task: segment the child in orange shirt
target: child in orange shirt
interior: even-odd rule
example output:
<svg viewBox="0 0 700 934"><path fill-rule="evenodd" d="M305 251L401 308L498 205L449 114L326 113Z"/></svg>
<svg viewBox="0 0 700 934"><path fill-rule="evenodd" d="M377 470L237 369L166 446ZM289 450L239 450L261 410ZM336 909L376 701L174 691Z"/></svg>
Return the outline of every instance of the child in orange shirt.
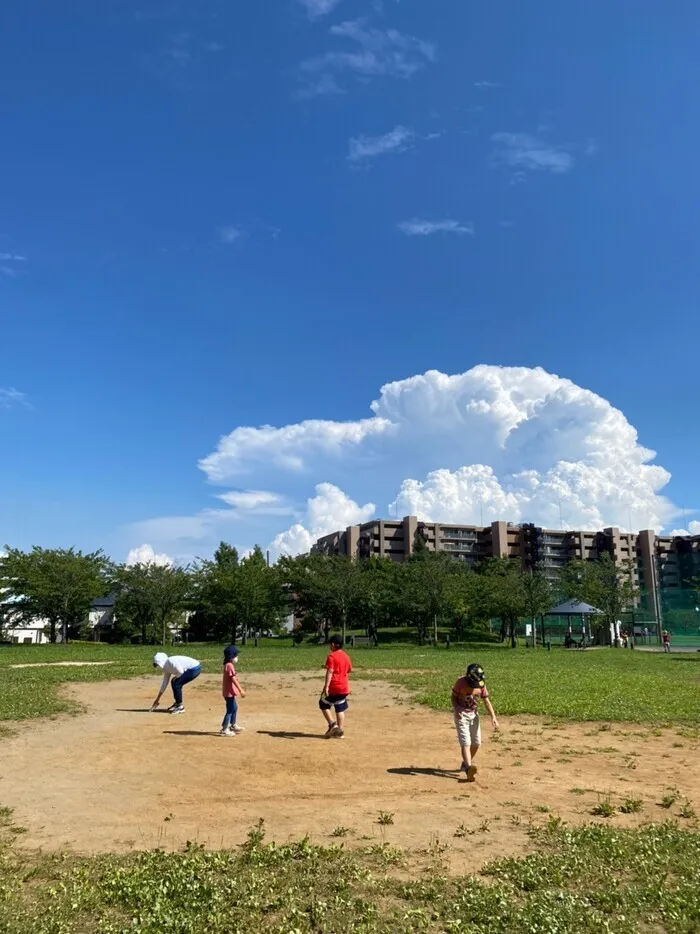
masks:
<svg viewBox="0 0 700 934"><path fill-rule="evenodd" d="M237 678L236 669L239 653L237 646L229 645L224 652L224 665L222 691L226 706L226 712L221 729L221 736L234 736L244 731L243 727L239 726L236 721L238 708L237 697L245 698L245 692L242 688Z"/></svg>

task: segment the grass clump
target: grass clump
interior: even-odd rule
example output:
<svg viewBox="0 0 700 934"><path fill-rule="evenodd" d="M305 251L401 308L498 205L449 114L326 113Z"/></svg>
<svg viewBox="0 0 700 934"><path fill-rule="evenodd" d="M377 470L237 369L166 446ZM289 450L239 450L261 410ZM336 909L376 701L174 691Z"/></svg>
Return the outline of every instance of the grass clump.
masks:
<svg viewBox="0 0 700 934"><path fill-rule="evenodd" d="M592 815L606 818L610 818L614 816L616 812L616 810L609 797L603 797L591 810Z"/></svg>
<svg viewBox="0 0 700 934"><path fill-rule="evenodd" d="M317 846L307 839L283 845L265 842L264 825L254 826L245 845L233 851L212 852L191 844L175 855L157 851L118 856L76 857L17 854L6 842L0 850L0 930L13 934L158 934L292 934L340 934L447 934L467 930L504 934L538 934L552 930L580 934L634 934L645 929L660 934L693 934L700 923L697 895L700 885L700 835L670 823L623 831L603 824L571 829L552 823L530 830L534 851L526 857L495 860L474 876L452 876L435 856L445 849L437 840L427 855L431 863L406 861L400 851L378 844L359 850L348 850L339 845Z"/></svg>
<svg viewBox="0 0 700 934"><path fill-rule="evenodd" d="M627 814L642 812L644 806L642 798L627 797L619 807L619 812Z"/></svg>

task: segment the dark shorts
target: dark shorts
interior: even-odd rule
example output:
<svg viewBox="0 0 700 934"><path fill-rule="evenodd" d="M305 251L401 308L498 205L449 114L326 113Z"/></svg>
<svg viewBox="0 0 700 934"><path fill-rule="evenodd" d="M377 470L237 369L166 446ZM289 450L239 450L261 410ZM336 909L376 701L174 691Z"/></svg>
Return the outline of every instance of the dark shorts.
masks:
<svg viewBox="0 0 700 934"><path fill-rule="evenodd" d="M345 712L348 708L348 695L327 695L326 700L322 697L319 701L319 708L326 711L334 707L336 713L340 713Z"/></svg>

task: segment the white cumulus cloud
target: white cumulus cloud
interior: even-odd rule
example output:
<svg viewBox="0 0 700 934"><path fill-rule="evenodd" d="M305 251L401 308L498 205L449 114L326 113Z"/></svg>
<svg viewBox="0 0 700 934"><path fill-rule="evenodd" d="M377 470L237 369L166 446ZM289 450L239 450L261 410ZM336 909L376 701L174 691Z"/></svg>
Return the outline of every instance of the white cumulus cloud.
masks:
<svg viewBox="0 0 700 934"><path fill-rule="evenodd" d="M691 535L693 536L700 535L700 521L693 520L688 523L687 528L683 529L673 529L670 534L673 536L684 536Z"/></svg>
<svg viewBox="0 0 700 934"><path fill-rule="evenodd" d="M167 516L140 523L130 533L176 555L182 538L196 542L200 552L223 537L236 536L236 542L269 542L274 554L307 552L317 537L373 517L415 514L426 520L477 524L500 520L518 522L531 521L543 526L594 529L608 526L671 529L681 512L663 494L670 473L655 462L655 452L640 444L636 431L622 412L598 394L541 368L482 365L451 375L434 370L385 384L371 404L369 417L346 421L312 419L281 426L237 426L198 464L210 483L237 488L240 476L255 475L256 489L228 490L216 494L228 508L204 510L191 516ZM296 523L280 534L280 515L292 515Z"/></svg>
<svg viewBox="0 0 700 934"><path fill-rule="evenodd" d="M360 524L370 519L376 510L375 504L371 503L360 506L337 487L329 483L321 483L316 486L316 495L308 500L306 513L305 524L297 523L284 532L277 535L271 545L271 550L275 556L284 554L295 555L308 552L316 539L339 529L343 529L350 525Z"/></svg>
<svg viewBox="0 0 700 934"><path fill-rule="evenodd" d="M347 445L356 445L369 435L382 433L392 426L377 417L356 422L339 422L319 420L311 420L277 429L271 426L237 428L230 434L221 438L217 450L200 461L199 466L212 482L224 482L240 473L249 472L256 464L270 465L289 470L300 470L304 468L307 457L315 452L320 454L339 455Z"/></svg>
<svg viewBox="0 0 700 934"><path fill-rule="evenodd" d="M128 554L126 562L127 566L142 565L172 566L174 562L170 556L164 553L156 553L153 547L149 544L141 544L143 545L131 549Z"/></svg>

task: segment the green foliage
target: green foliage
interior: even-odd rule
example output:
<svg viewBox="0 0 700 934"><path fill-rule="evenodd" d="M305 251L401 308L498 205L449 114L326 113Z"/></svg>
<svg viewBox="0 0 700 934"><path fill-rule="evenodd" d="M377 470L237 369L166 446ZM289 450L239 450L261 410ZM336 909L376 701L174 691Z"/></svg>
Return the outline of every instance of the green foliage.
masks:
<svg viewBox="0 0 700 934"><path fill-rule="evenodd" d="M483 600L489 616L498 618L501 622L501 641L509 639L513 648L516 643L515 631L518 622L527 616L535 618L548 612L554 602L554 596L549 582L538 572L524 572L519 563L506 558L494 558L486 561L482 567L483 583Z"/></svg>
<svg viewBox="0 0 700 934"><path fill-rule="evenodd" d="M444 553L435 553L420 547L407 562L396 563L387 558L375 556L360 560L352 560L346 557L315 554L296 559L282 558L277 566L308 632L315 632L321 640L327 640L331 629L362 628L370 636L376 638L381 628L408 627L415 630L420 646L430 634L436 644L440 630L449 627L457 638L485 636L491 607L487 600L485 581L465 564Z"/></svg>
<svg viewBox="0 0 700 934"><path fill-rule="evenodd" d="M619 807L619 811L626 814L633 813L638 813L642 811L644 806L642 798L631 797L627 797Z"/></svg>
<svg viewBox="0 0 700 934"><path fill-rule="evenodd" d="M239 635L249 631L276 630L288 604L280 569L269 567L261 548L256 545L252 553L240 560L236 549L222 541L212 560L201 561L195 572L195 592L193 604L197 609L191 621L192 632L199 638L236 642Z"/></svg>
<svg viewBox="0 0 700 934"><path fill-rule="evenodd" d="M29 553L7 546L5 555L0 558L0 592L3 598L3 605L0 609L0 622L5 626L20 627L38 619L47 620L50 640L54 644L60 631L64 642L77 636L81 627L87 620L93 600L109 592L112 567L102 550L86 554L72 549L46 549L35 546Z"/></svg>
<svg viewBox="0 0 700 934"><path fill-rule="evenodd" d="M143 644L166 643L169 627L184 629L184 611L192 590L192 580L188 569L154 564L138 564L131 566L120 566L116 573L116 588L117 598L115 608L114 638L120 641L131 641L137 639Z"/></svg>
<svg viewBox="0 0 700 934"><path fill-rule="evenodd" d="M616 812L616 809L608 796L607 796L600 799L596 805L591 810L591 814L595 816L600 816L606 818L610 818L614 816Z"/></svg>
<svg viewBox="0 0 700 934"><path fill-rule="evenodd" d="M591 618L595 637L597 641L609 625L624 616L630 609L639 593L633 582L633 566L629 561L617 565L609 553L605 552L595 561L572 560L564 567L560 581L561 590L566 596L589 604L602 612L600 616Z"/></svg>
<svg viewBox="0 0 700 934"><path fill-rule="evenodd" d="M546 932L635 934L643 929L665 934L695 934L700 922L700 835L669 823L628 831L598 824L575 829L553 826L531 831L535 851L526 857L495 860L474 876L452 876L427 853L428 865L406 863L404 854L381 844L362 850L347 850L342 845L316 846L307 840L283 845L266 844L258 827L239 851L210 852L192 844L176 855L158 851L119 856L75 857L28 855L5 848L0 886L0 929L8 934L84 934L87 930L113 934L230 934L321 934L448 934L467 930L497 934L540 934Z"/></svg>

